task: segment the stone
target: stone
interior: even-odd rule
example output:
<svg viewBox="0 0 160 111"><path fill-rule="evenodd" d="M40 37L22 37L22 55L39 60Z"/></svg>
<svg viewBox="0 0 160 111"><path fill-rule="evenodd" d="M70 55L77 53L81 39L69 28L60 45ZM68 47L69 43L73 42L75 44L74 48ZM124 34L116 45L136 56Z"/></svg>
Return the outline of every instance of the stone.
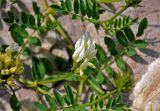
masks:
<svg viewBox="0 0 160 111"><path fill-rule="evenodd" d="M160 111L160 105L158 105L160 102L160 58L158 58L149 65L147 70L145 74L143 75L141 79L136 85L133 92L134 95L133 106L134 107L138 109L144 111L142 110L147 111Z"/></svg>

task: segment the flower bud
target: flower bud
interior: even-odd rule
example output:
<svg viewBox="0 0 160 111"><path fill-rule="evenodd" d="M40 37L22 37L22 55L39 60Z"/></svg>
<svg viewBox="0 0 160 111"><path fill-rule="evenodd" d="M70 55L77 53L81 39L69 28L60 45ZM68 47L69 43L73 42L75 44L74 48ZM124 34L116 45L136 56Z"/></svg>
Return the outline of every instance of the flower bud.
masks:
<svg viewBox="0 0 160 111"><path fill-rule="evenodd" d="M21 66L18 68L17 69L15 73L18 74L22 74L24 72L24 68L25 67Z"/></svg>
<svg viewBox="0 0 160 111"><path fill-rule="evenodd" d="M7 80L7 84L10 86L15 86L15 83L11 80Z"/></svg>
<svg viewBox="0 0 160 111"><path fill-rule="evenodd" d="M22 66L21 65L21 63L20 56L17 56L15 62L16 67Z"/></svg>
<svg viewBox="0 0 160 111"><path fill-rule="evenodd" d="M88 66L94 69L96 68L94 64L90 62L88 62Z"/></svg>
<svg viewBox="0 0 160 111"><path fill-rule="evenodd" d="M78 40L75 45L75 52L74 52L72 57L75 62L80 62L81 60L85 60L86 57L89 61L90 60L95 57L96 53L95 44L96 43L92 41L91 37L89 32L86 32L84 36L83 34L83 37Z"/></svg>
<svg viewBox="0 0 160 111"><path fill-rule="evenodd" d="M14 73L16 72L17 68L18 67L13 67L9 69L9 72L13 74Z"/></svg>
<svg viewBox="0 0 160 111"><path fill-rule="evenodd" d="M5 68L8 68L12 60L11 57L6 55L4 61Z"/></svg>
<svg viewBox="0 0 160 111"><path fill-rule="evenodd" d="M1 75L9 75L9 70L8 69L5 69L1 70Z"/></svg>
<svg viewBox="0 0 160 111"><path fill-rule="evenodd" d="M93 68L95 68L94 64L90 63L89 61L95 57L96 56L96 52L97 52L95 48L95 42L93 41L92 40L89 32L87 32L76 42L75 47L75 52L74 52L72 57L73 59L73 65L72 70L76 71L74 72L81 74L79 75L83 75L83 71L89 66Z"/></svg>

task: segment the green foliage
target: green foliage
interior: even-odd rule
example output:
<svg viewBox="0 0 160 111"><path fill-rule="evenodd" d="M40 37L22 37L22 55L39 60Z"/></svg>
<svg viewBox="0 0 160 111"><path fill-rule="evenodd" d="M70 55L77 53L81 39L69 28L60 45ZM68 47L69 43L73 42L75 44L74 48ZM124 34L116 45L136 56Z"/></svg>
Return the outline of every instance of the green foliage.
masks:
<svg viewBox="0 0 160 111"><path fill-rule="evenodd" d="M130 90L133 86L134 81L132 77L129 73L127 73L122 76L118 74L117 75L116 79L115 80L116 87L118 88L118 91L122 92L126 92Z"/></svg>
<svg viewBox="0 0 160 111"><path fill-rule="evenodd" d="M115 97L109 97L107 103L107 107L108 109L112 109L116 111L122 111L126 110L127 106L127 105L122 102L122 94L120 94Z"/></svg>
<svg viewBox="0 0 160 111"><path fill-rule="evenodd" d="M131 42L135 41L135 36L131 28L129 27L125 28L124 27L124 32L128 40Z"/></svg>
<svg viewBox="0 0 160 111"><path fill-rule="evenodd" d="M74 102L74 97L73 92L71 88L67 83L64 87L68 97L69 97L69 101L73 106Z"/></svg>
<svg viewBox="0 0 160 111"><path fill-rule="evenodd" d="M20 17L21 17L21 21L23 24L27 24L28 22L28 16L25 12L21 12Z"/></svg>
<svg viewBox="0 0 160 111"><path fill-rule="evenodd" d="M51 109L56 109L57 108L55 100L48 95L45 95L45 98L49 105Z"/></svg>
<svg viewBox="0 0 160 111"><path fill-rule="evenodd" d="M129 6L136 6L143 0L125 0L126 4Z"/></svg>
<svg viewBox="0 0 160 111"><path fill-rule="evenodd" d="M74 0L74 2L73 2L70 0L65 0L65 2L63 1L61 1L61 6L56 4L52 4L50 7L58 12L64 14L68 14L66 15L70 14L74 17L72 18L76 18L78 17L82 19L83 20L87 20L93 23L97 24L98 21L96 20L99 18L99 14L98 12L99 8L98 8L96 0ZM89 18L84 17L86 16ZM67 7L64 7L65 6Z"/></svg>
<svg viewBox="0 0 160 111"><path fill-rule="evenodd" d="M106 53L105 52L101 46L97 44L96 45L97 52L96 56L98 60L101 64L107 63L108 60L107 59Z"/></svg>
<svg viewBox="0 0 160 111"><path fill-rule="evenodd" d="M128 56L132 56L136 55L137 52L136 51L134 48L135 47L131 47L129 46L125 48L125 51Z"/></svg>
<svg viewBox="0 0 160 111"><path fill-rule="evenodd" d="M105 77L103 73L101 72L99 72L96 77L97 79L99 84L101 84L105 82Z"/></svg>
<svg viewBox="0 0 160 111"><path fill-rule="evenodd" d="M35 57L33 57L32 60L32 76L34 80L42 80L44 77L45 73L45 69L44 64L40 61L41 60Z"/></svg>
<svg viewBox="0 0 160 111"><path fill-rule="evenodd" d="M140 48L146 48L148 44L146 41L142 40L136 40L135 43L135 47Z"/></svg>
<svg viewBox="0 0 160 111"><path fill-rule="evenodd" d="M96 0L97 2L102 3L111 3L116 2L120 2L122 0Z"/></svg>
<svg viewBox="0 0 160 111"><path fill-rule="evenodd" d="M27 56L31 56L31 52L32 53L29 47L25 47L22 53L23 55Z"/></svg>
<svg viewBox="0 0 160 111"><path fill-rule="evenodd" d="M41 111L48 111L47 107L45 106L41 103L37 102L34 103L37 108Z"/></svg>
<svg viewBox="0 0 160 111"><path fill-rule="evenodd" d="M123 29L127 28L133 24L137 22L138 18L132 19L131 20L130 16L123 16L125 17L120 17L113 20L105 23L106 27L107 28L109 32L113 32Z"/></svg>
<svg viewBox="0 0 160 111"><path fill-rule="evenodd" d="M61 95L56 89L54 92L54 94L56 99L59 104L59 105L64 106L64 102L65 102L63 97Z"/></svg>
<svg viewBox="0 0 160 111"><path fill-rule="evenodd" d="M128 42L126 37L122 31L117 31L116 34L117 39L120 45L124 46L125 48L128 44Z"/></svg>
<svg viewBox="0 0 160 111"><path fill-rule="evenodd" d="M0 0L0 7L2 7L3 3L4 5L5 0Z"/></svg>
<svg viewBox="0 0 160 111"><path fill-rule="evenodd" d="M141 36L144 32L144 31L147 27L148 26L148 22L147 18L143 18L140 23L138 29L137 36Z"/></svg>
<svg viewBox="0 0 160 111"><path fill-rule="evenodd" d="M10 29L9 29L11 33L13 40L21 46L24 44L24 37L25 39L28 35L28 32L23 28L19 25L15 24L14 24L12 25L11 25Z"/></svg>
<svg viewBox="0 0 160 111"><path fill-rule="evenodd" d="M39 46L41 46L41 41L36 37L30 37L29 40L29 44Z"/></svg>
<svg viewBox="0 0 160 111"><path fill-rule="evenodd" d="M51 61L48 60L48 58L40 58L40 60L44 65L46 73L50 74L53 73L54 69L53 70L53 66L51 62Z"/></svg>
<svg viewBox="0 0 160 111"><path fill-rule="evenodd" d="M28 56L28 60L32 59L32 80L27 80L19 76L17 76L12 80L21 83L36 90L40 93L45 97L45 101L47 105L40 101L34 103L37 108L36 110L45 111L54 111L58 110L69 111L85 111L89 110L106 111L122 111L129 110L129 106L125 103L122 102L122 96L124 92L130 91L133 86L134 81L131 75L127 71L127 63L123 60L123 56L131 57L137 54L136 50L139 48L146 48L148 44L146 41L140 38L143 34L148 25L147 18L143 18L139 23L137 18L132 19L130 16L118 16L126 9L131 6L137 6L140 0L125 0L126 4L122 9L113 16L108 19L104 20L104 21L100 19L101 14L107 10L100 6L102 5L99 3L107 3L118 2L121 0L61 0L57 5L54 1L48 8L46 12L42 13L41 11L41 7L38 6L37 2L32 2L32 7L34 14L22 10L20 13L14 14L13 11L7 11L7 16L3 19L9 26L9 30L14 41L19 45L20 49L17 53L15 53L14 57L22 54ZM72 67L72 62L71 56L73 52L73 45L68 42L70 39L63 28L63 24L59 23L57 19L52 16L56 11L57 15L61 14L66 15L71 15L72 19L76 19L80 18L83 23L87 21L94 24L98 32L99 29L104 30L105 34L104 38L104 42L108 49L105 49L98 44L95 44L96 50L97 51L95 59L89 60L86 64L83 61L77 62L76 70L83 69L87 65L92 67L87 67L84 74L80 75L70 70L70 67ZM40 37L44 35L51 30L55 31L60 37L62 36L65 43L66 49L69 53L69 59L65 59L58 56L54 56L54 62L45 57L41 58L35 57L38 56L34 52L31 46L37 47L41 47L42 42L45 38ZM12 95L10 99L10 105L14 111L19 111L21 107L21 103L20 103L15 95ZM81 100L82 93L87 89L91 95L91 97L87 99L87 103L83 103ZM49 87L45 84L51 84L55 85L63 83L64 88L64 92L62 92L57 88ZM132 25L136 23L138 24L138 30L136 35L132 29ZM2 45L0 49L1 52L5 52L5 50L8 45ZM118 68L118 73L111 64L116 64ZM8 80L10 80L10 77L6 76L7 80L4 84L7 85ZM49 88L53 88L53 92L49 92ZM46 57L50 56L51 52L48 52ZM85 48L89 46L87 41ZM0 5L2 4L3 0L0 0ZM85 56L90 56L92 55L87 55L87 50ZM0 83L1 81L1 75L0 77Z"/></svg>
<svg viewBox="0 0 160 111"><path fill-rule="evenodd" d="M41 14L40 10L40 6L39 8L36 2L32 2L32 6L34 13L38 15L39 14Z"/></svg>
<svg viewBox="0 0 160 111"><path fill-rule="evenodd" d="M90 78L92 79L88 79L88 83L89 83L91 89L96 92L96 93L101 95L104 94L104 91L102 90L100 85L97 80L93 77Z"/></svg>
<svg viewBox="0 0 160 111"><path fill-rule="evenodd" d="M125 70L125 63L121 57L116 57L116 61L115 59L116 63L116 64L121 70Z"/></svg>
<svg viewBox="0 0 160 111"><path fill-rule="evenodd" d="M87 111L85 108L77 106L74 107L64 108L64 111Z"/></svg>
<svg viewBox="0 0 160 111"><path fill-rule="evenodd" d="M10 98L10 105L13 110L14 111L19 111L21 107L21 104L18 100L15 94L13 94Z"/></svg>

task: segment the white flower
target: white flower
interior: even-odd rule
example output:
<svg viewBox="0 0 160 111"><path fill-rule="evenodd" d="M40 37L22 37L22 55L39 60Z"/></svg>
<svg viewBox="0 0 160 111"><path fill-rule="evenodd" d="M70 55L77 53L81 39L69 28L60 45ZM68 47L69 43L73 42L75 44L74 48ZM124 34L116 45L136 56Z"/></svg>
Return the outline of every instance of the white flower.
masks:
<svg viewBox="0 0 160 111"><path fill-rule="evenodd" d="M86 32L84 36L83 34L83 37L78 40L75 45L75 51L72 57L75 62L79 62L86 59L86 57L89 61L90 60L95 57L97 51L96 51L95 47L95 43L96 42L92 41L92 39L89 32Z"/></svg>
<svg viewBox="0 0 160 111"><path fill-rule="evenodd" d="M96 51L95 47L95 43L96 42L92 41L92 39L89 32L87 32L76 42L75 47L75 52L74 52L72 57L73 59L73 65L72 70L76 70L74 71L77 72L81 75L83 75L83 71L89 66L93 68L95 68L94 64L93 64L90 62L88 62L96 56L97 49Z"/></svg>

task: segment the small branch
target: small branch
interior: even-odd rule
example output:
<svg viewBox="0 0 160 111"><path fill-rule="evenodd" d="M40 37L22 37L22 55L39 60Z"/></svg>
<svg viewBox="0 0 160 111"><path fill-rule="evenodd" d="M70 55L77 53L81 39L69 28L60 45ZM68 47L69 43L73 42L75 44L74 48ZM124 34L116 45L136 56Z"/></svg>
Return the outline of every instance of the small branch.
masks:
<svg viewBox="0 0 160 111"><path fill-rule="evenodd" d="M26 37L27 40L25 42L22 46L19 52L18 51L18 55L20 55L28 43L29 42L29 38L35 34L36 32L36 30L34 30L30 35Z"/></svg>
<svg viewBox="0 0 160 111"><path fill-rule="evenodd" d="M123 13L129 6L127 5L123 7L122 8L122 9L113 16L110 18L106 20L102 21L101 20L101 24L112 21L117 17Z"/></svg>
<svg viewBox="0 0 160 111"><path fill-rule="evenodd" d="M8 85L13 95L16 95L12 87Z"/></svg>
<svg viewBox="0 0 160 111"><path fill-rule="evenodd" d="M49 83L52 83L64 80L69 77L73 75L74 74L67 73L69 74L65 74L60 76L55 77L54 75L52 78L52 76L47 79L45 79L41 81L40 81L36 84L41 84L41 85ZM58 74L57 73L57 75L58 75Z"/></svg>
<svg viewBox="0 0 160 111"><path fill-rule="evenodd" d="M84 104L79 104L80 107L86 107L94 105L98 103L104 99L112 95L118 91L116 90L114 90L102 96L98 99L92 102Z"/></svg>
<svg viewBox="0 0 160 111"><path fill-rule="evenodd" d="M54 99L55 97L55 96L51 94L47 91L46 91L39 87L37 87L37 92L38 90L41 94L48 95Z"/></svg>

